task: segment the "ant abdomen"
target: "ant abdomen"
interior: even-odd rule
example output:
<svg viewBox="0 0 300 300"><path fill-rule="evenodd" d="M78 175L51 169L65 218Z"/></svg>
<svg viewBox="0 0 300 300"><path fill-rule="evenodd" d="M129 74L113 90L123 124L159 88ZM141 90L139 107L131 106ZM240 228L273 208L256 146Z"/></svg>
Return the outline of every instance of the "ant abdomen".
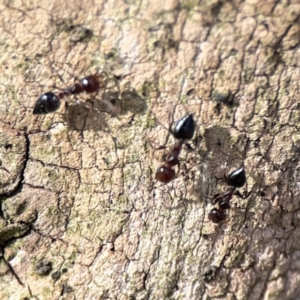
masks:
<svg viewBox="0 0 300 300"><path fill-rule="evenodd" d="M243 167L240 168L235 170L231 173L230 173L226 179L226 181L227 185L232 186L236 188L240 188L241 187L245 184L246 180L246 178L245 171Z"/></svg>
<svg viewBox="0 0 300 300"><path fill-rule="evenodd" d="M35 105L33 112L33 114L46 114L54 112L59 109L60 105L60 101L58 97L53 93L52 92L49 92L45 93L39 97Z"/></svg>
<svg viewBox="0 0 300 300"><path fill-rule="evenodd" d="M195 127L194 119L192 114L191 114L184 117L177 121L174 128L173 134L176 139L183 140L188 140L192 139L193 135L194 135Z"/></svg>

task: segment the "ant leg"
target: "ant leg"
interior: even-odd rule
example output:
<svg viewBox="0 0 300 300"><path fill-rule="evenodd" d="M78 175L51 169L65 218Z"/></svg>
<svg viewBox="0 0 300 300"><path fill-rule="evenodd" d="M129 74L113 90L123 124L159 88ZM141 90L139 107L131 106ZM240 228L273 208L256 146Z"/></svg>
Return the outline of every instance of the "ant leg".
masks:
<svg viewBox="0 0 300 300"><path fill-rule="evenodd" d="M78 105L82 103L82 101L81 101L77 98L78 97L74 95L75 101L77 105L78 103ZM87 101L86 100L86 102L87 102Z"/></svg>
<svg viewBox="0 0 300 300"><path fill-rule="evenodd" d="M64 87L66 84L65 80L64 80L62 75L60 74L64 74L66 73L72 77L74 77L74 75L70 73L67 69L72 67L70 63L55 61L56 62L51 62L50 67L52 71L52 74L56 74L56 75L63 84Z"/></svg>
<svg viewBox="0 0 300 300"><path fill-rule="evenodd" d="M109 78L108 73L106 71L102 70L103 71L98 70L96 74L93 75L97 76L101 77L102 76L106 78L103 80L103 81L107 83Z"/></svg>
<svg viewBox="0 0 300 300"><path fill-rule="evenodd" d="M249 193L246 189L243 194L241 193L237 190L234 192L234 195L242 199L246 199L251 195L252 191L249 191Z"/></svg>
<svg viewBox="0 0 300 300"><path fill-rule="evenodd" d="M159 150L165 149L167 148L166 146L168 142L169 138L169 134L168 134L166 139L163 145L155 146L157 147L153 146L153 141L150 140L150 138L147 138L148 142L152 149L156 150L154 151ZM159 125L160 125L168 131L168 133L173 133L170 130L170 125L168 130L160 121L159 122L155 116L153 117L155 117L155 121L159 123Z"/></svg>
<svg viewBox="0 0 300 300"><path fill-rule="evenodd" d="M165 145L161 145L157 147L154 146L153 143L150 138L146 138L147 143L149 144L152 149L154 149L154 151L161 150L163 150L167 148Z"/></svg>
<svg viewBox="0 0 300 300"><path fill-rule="evenodd" d="M151 119L151 115L155 118L154 119L155 123L159 124L162 127L169 133L167 137L166 141L164 145L166 145L168 143L169 135L170 133L173 137L174 135L172 129L174 121L174 118L175 108L173 108L173 112L170 112L169 110L168 117L168 127L165 126L156 116L154 112L153 111L152 106L149 110L149 112L152 114L148 117L150 117Z"/></svg>
<svg viewBox="0 0 300 300"><path fill-rule="evenodd" d="M221 201L224 196L224 193L219 193L215 194L212 198L210 198L212 204L215 205Z"/></svg>
<svg viewBox="0 0 300 300"><path fill-rule="evenodd" d="M203 198L208 201L212 204L214 205L218 202L214 203L213 204L214 199L216 196L222 194L220 193L216 194L213 196L205 195L204 193L200 193L201 200Z"/></svg>
<svg viewBox="0 0 300 300"><path fill-rule="evenodd" d="M67 101L65 101L65 112L68 113L69 111L69 105Z"/></svg>
<svg viewBox="0 0 300 300"><path fill-rule="evenodd" d="M195 151L195 150L189 143L185 143L185 144L189 151L190 150L191 151Z"/></svg>

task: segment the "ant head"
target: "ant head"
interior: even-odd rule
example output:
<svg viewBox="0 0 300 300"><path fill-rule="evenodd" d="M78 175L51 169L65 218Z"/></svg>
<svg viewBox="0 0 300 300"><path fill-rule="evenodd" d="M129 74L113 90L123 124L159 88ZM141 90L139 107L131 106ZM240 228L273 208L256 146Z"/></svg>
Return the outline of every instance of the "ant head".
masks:
<svg viewBox="0 0 300 300"><path fill-rule="evenodd" d="M226 179L226 181L227 185L232 186L236 188L240 188L241 187L245 184L246 180L246 178L245 171L243 167L240 168L235 170L231 173L230 173Z"/></svg>
<svg viewBox="0 0 300 300"><path fill-rule="evenodd" d="M46 114L51 113L59 109L60 105L60 103L59 99L55 94L51 92L46 92L48 93L45 93L41 96L38 99L35 105L33 112L33 114Z"/></svg>
<svg viewBox="0 0 300 300"><path fill-rule="evenodd" d="M159 181L164 183L168 183L174 179L175 177L175 171L173 169L166 166L162 166L158 168L155 175L155 179Z"/></svg>
<svg viewBox="0 0 300 300"><path fill-rule="evenodd" d="M182 118L176 122L174 129L173 134L176 139L185 140L189 140L193 137L195 129L195 124L192 113Z"/></svg>
<svg viewBox="0 0 300 300"><path fill-rule="evenodd" d="M99 77L98 75L91 75L86 77L81 80L81 85L82 85L85 92L88 93L93 93L99 90L100 86Z"/></svg>

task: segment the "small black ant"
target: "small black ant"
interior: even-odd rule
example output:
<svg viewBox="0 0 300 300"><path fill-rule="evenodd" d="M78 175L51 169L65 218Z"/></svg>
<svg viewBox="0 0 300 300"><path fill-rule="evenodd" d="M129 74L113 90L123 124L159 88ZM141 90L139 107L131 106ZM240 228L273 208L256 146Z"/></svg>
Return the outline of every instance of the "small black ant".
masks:
<svg viewBox="0 0 300 300"><path fill-rule="evenodd" d="M71 87L66 88L61 91L57 96L52 92L45 93L39 97L34 107L33 114L48 114L56 111L60 108L61 100L67 96L79 94L83 92L90 93L98 92L97 91L104 86L101 83L103 76L99 74L94 75L90 75L83 78L80 82L75 84Z"/></svg>
<svg viewBox="0 0 300 300"><path fill-rule="evenodd" d="M209 220L213 222L214 223L220 223L225 220L227 216L226 214L226 210L229 210L231 206L230 205L230 200L232 199L233 195L239 195L241 196L239 192L236 191L236 188L240 188L241 187L245 184L246 180L246 178L245 171L243 167L240 168L235 170L231 173L230 173L226 179L226 184L230 186L229 190L223 193L216 194L213 198L212 200L212 204L218 204L218 208L214 208L209 212L208 216Z"/></svg>
<svg viewBox="0 0 300 300"><path fill-rule="evenodd" d="M176 139L181 140L189 140L193 137L195 129L195 124L192 113L186 116L177 121L174 128L173 133L173 135Z"/></svg>
<svg viewBox="0 0 300 300"><path fill-rule="evenodd" d="M155 175L155 179L159 181L164 183L168 183L175 178L175 170L173 169L177 164L180 168L179 155L183 144L186 144L186 140L192 139L195 129L195 125L192 113L182 118L176 122L174 129L172 133L175 138L179 140L173 147L167 157L165 165L159 167L156 171ZM189 148L191 147L187 144Z"/></svg>

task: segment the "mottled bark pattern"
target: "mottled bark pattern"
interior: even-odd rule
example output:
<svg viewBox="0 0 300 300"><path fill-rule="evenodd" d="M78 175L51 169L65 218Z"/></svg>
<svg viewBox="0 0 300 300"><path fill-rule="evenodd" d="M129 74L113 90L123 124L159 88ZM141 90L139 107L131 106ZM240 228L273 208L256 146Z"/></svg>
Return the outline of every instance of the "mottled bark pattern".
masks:
<svg viewBox="0 0 300 300"><path fill-rule="evenodd" d="M0 83L0 299L178 299L295 300L300 296L300 226L300 185L299 82L300 75L299 20L300 6L298 1L221 0L109 1L13 1L3 0L0 5L1 76ZM190 149L183 146L180 153L180 170L175 166L176 177L166 185L154 180L156 168L164 164L167 155L176 142L167 129L187 114L193 114L196 126ZM105 85L96 93L82 93L65 97L57 111L46 115L33 115L34 104L42 94L50 91L58 94L87 75L105 73ZM216 225L208 220L208 213L214 206L211 202L212 197L227 190L225 176L242 165L245 169L248 182L238 191L250 197L233 196L224 222ZM168 147L158 151L159 145Z"/></svg>

